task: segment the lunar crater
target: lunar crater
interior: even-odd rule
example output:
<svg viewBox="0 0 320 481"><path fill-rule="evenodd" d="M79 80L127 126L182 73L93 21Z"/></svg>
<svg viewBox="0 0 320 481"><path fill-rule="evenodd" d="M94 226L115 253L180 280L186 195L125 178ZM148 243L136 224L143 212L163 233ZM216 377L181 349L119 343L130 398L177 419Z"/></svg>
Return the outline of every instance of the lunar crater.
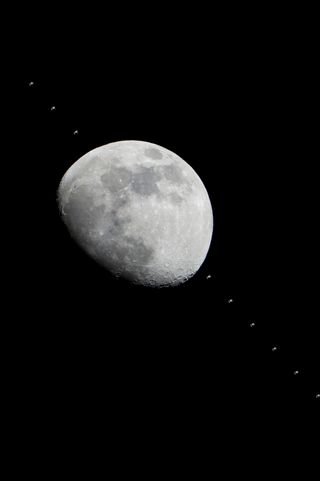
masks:
<svg viewBox="0 0 320 481"><path fill-rule="evenodd" d="M174 204L181 204L184 200L184 198L182 196L175 192L171 192L169 195L170 201Z"/></svg>

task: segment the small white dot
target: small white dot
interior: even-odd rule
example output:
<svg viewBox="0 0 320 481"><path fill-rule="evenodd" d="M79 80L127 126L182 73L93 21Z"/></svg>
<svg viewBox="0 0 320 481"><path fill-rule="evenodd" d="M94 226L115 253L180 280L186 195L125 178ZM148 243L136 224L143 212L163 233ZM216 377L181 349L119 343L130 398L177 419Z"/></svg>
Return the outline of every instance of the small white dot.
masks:
<svg viewBox="0 0 320 481"><path fill-rule="evenodd" d="M74 130L73 135L78 135L79 131L78 130Z"/></svg>
<svg viewBox="0 0 320 481"><path fill-rule="evenodd" d="M54 107L53 105L50 110L53 111L57 110L56 109L55 105Z"/></svg>
<svg viewBox="0 0 320 481"><path fill-rule="evenodd" d="M274 352L278 350L278 348L279 347L275 346L273 347L272 348L272 352Z"/></svg>
<svg viewBox="0 0 320 481"><path fill-rule="evenodd" d="M295 376L299 374L299 370L295 370L293 373Z"/></svg>
<svg viewBox="0 0 320 481"><path fill-rule="evenodd" d="M212 276L210 274L206 276L207 281L208 280L211 279Z"/></svg>
<svg viewBox="0 0 320 481"><path fill-rule="evenodd" d="M235 301L231 298L229 298L227 302L229 303L227 304L230 304L234 302Z"/></svg>
<svg viewBox="0 0 320 481"><path fill-rule="evenodd" d="M255 327L255 322L251 322L250 325L250 327Z"/></svg>
<svg viewBox="0 0 320 481"><path fill-rule="evenodd" d="M320 399L320 394L318 394L314 397L316 397L316 399Z"/></svg>
<svg viewBox="0 0 320 481"><path fill-rule="evenodd" d="M30 81L28 85L30 86L28 87L30 87L34 86L34 82L32 81Z"/></svg>

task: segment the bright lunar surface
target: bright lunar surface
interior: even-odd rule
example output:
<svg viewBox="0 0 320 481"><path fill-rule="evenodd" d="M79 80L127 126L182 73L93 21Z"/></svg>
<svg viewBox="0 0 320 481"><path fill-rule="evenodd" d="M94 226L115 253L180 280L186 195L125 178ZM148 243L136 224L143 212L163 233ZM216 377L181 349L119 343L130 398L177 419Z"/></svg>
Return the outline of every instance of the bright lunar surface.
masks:
<svg viewBox="0 0 320 481"><path fill-rule="evenodd" d="M90 256L115 276L119 276L136 284L155 287L174 286L184 282L196 273L206 257L210 245L213 228L213 217L210 199L202 182L191 166L174 153L158 145L141 141L119 141L102 146L91 151L84 155L69 168L63 177L58 189L58 201L62 218L72 237L83 249Z"/></svg>

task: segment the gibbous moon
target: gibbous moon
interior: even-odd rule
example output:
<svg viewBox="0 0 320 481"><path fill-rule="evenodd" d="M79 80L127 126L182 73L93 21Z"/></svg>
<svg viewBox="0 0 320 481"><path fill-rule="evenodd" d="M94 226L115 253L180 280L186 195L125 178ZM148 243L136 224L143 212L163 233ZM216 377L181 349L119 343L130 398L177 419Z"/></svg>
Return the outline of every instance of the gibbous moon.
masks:
<svg viewBox="0 0 320 481"><path fill-rule="evenodd" d="M161 146L143 141L119 141L102 146L87 153L74 163L63 176L58 189L58 203L62 218L72 237L86 253L115 276L124 278L136 284L156 287L175 286L187 280L196 273L206 257L211 242L213 227L213 217L210 199L202 182L191 166L174 153Z"/></svg>

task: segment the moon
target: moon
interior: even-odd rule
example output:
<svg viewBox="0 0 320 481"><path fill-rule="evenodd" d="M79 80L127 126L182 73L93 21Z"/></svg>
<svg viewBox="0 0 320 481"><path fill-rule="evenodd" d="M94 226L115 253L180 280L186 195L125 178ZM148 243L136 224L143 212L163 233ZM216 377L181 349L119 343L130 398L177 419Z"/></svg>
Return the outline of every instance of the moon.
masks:
<svg viewBox="0 0 320 481"><path fill-rule="evenodd" d="M200 178L188 163L174 153L159 145L142 141L118 141L97 148L85 154L66 171L58 187L57 198L62 219L74 240L88 255L114 275L140 285L154 287L176 286L186 281L196 273L204 261L210 246L214 224L211 203L207 192Z"/></svg>

